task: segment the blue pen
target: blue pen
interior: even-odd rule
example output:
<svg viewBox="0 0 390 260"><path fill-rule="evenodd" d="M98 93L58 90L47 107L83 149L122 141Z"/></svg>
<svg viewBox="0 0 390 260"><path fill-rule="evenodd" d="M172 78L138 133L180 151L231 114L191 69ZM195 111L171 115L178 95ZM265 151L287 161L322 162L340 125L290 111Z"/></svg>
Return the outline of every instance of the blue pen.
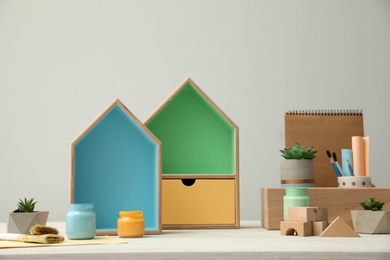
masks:
<svg viewBox="0 0 390 260"><path fill-rule="evenodd" d="M354 175L353 169L350 162L348 161L350 160L347 160L348 166L351 176L355 176Z"/></svg>
<svg viewBox="0 0 390 260"><path fill-rule="evenodd" d="M333 168L334 168L334 169L336 173L339 177L342 177L342 175L333 159L330 152L327 150L326 152L329 158Z"/></svg>

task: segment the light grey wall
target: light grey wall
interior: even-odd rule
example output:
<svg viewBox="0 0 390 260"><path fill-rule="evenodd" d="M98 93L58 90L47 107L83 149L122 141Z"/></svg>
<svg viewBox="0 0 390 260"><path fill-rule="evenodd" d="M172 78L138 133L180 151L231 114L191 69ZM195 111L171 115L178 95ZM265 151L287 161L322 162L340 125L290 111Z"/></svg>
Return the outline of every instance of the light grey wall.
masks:
<svg viewBox="0 0 390 260"><path fill-rule="evenodd" d="M145 120L186 77L190 76L240 128L241 216L243 220L260 220L260 187L279 187L279 165L281 158L278 150L284 146L284 112L293 109L359 108L364 110L365 134L371 138L371 171L374 183L380 187L390 187L387 157L390 144L389 103L390 63L390 1L297 1L248 1L201 0L131 1L87 1L83 0L59 1L46 0L22 1L2 0L0 6L0 222L6 222L7 212L15 209L18 198L35 197L38 201L37 210L51 210L49 221L64 220L69 200L70 143L105 107L118 97L141 121Z"/></svg>

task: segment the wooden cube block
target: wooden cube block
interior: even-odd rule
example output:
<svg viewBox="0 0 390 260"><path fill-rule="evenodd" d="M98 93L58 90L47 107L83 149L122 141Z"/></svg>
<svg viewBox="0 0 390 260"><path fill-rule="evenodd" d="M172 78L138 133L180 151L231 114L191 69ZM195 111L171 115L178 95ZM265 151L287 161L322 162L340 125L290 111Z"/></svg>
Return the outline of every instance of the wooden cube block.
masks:
<svg viewBox="0 0 390 260"><path fill-rule="evenodd" d="M288 221L311 222L314 221L316 221L317 215L317 208L313 207L289 207L288 210Z"/></svg>
<svg viewBox="0 0 390 260"><path fill-rule="evenodd" d="M316 221L328 221L328 209L326 208L321 207L317 207L316 210Z"/></svg>
<svg viewBox="0 0 390 260"><path fill-rule="evenodd" d="M328 221L314 221L312 224L312 235L315 236L319 236L328 226Z"/></svg>
<svg viewBox="0 0 390 260"><path fill-rule="evenodd" d="M290 235L307 236L311 236L312 234L312 222L308 222L290 221L281 221L280 224L280 233L285 236Z"/></svg>

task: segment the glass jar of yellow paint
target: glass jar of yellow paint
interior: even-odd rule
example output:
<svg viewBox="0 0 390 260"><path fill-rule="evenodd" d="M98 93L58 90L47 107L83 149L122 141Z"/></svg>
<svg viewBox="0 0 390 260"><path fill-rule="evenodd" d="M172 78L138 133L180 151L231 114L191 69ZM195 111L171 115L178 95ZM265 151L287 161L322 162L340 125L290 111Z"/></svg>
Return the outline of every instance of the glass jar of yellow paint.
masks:
<svg viewBox="0 0 390 260"><path fill-rule="evenodd" d="M141 211L120 211L119 214L120 218L119 216L117 223L117 232L119 237L126 238L135 238L142 237L144 234L144 225L143 212Z"/></svg>

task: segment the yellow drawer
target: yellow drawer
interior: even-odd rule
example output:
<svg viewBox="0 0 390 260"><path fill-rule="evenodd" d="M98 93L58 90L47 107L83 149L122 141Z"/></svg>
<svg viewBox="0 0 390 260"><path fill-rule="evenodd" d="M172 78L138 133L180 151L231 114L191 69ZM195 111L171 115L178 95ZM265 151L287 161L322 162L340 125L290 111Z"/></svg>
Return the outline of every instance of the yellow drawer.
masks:
<svg viewBox="0 0 390 260"><path fill-rule="evenodd" d="M162 225L224 225L235 224L236 220L235 185L235 181L230 179L229 180L221 179L197 179L193 185L189 186L184 185L181 179L167 179L162 181Z"/></svg>

